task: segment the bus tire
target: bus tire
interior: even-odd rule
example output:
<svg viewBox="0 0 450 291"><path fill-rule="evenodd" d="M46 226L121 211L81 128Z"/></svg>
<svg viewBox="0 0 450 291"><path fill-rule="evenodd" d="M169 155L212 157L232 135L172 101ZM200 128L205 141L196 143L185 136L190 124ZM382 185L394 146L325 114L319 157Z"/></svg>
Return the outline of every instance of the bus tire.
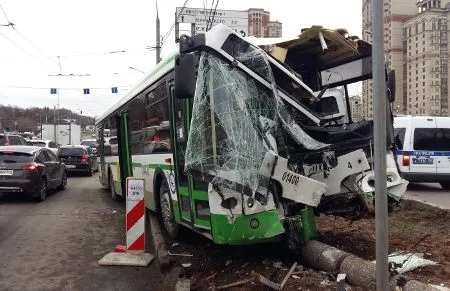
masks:
<svg viewBox="0 0 450 291"><path fill-rule="evenodd" d="M170 192L166 179L163 179L159 188L159 202L162 225L169 239L174 240L177 238L179 231L179 226L175 219Z"/></svg>
<svg viewBox="0 0 450 291"><path fill-rule="evenodd" d="M448 181L444 181L446 182L440 182L441 187L445 190L450 190L450 182Z"/></svg>

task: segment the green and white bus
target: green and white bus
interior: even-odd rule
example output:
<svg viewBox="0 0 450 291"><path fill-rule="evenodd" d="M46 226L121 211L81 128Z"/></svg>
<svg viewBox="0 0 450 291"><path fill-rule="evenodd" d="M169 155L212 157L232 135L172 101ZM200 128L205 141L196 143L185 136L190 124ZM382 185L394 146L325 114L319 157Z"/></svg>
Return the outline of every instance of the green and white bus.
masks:
<svg viewBox="0 0 450 291"><path fill-rule="evenodd" d="M315 27L303 33L298 40L259 47L242 38L226 26L218 25L206 33L180 39L180 50L165 59L122 99L96 119L99 141L100 183L111 191L112 199L124 195L126 177L133 176L145 179L145 205L148 210L160 215L165 230L170 237L175 238L181 225L191 229L219 244L250 244L288 237L298 242L306 241L315 235L314 214L324 212L345 215L371 211L373 204L372 144L373 140L372 122L366 120L355 122L351 119L347 93L333 101L325 90L370 78L370 44L360 41L359 45L337 32ZM388 143L388 183L389 195L397 198L405 191L406 183L398 173L391 143ZM393 101L392 94L388 94L389 101ZM328 51L323 47L325 41Z"/></svg>

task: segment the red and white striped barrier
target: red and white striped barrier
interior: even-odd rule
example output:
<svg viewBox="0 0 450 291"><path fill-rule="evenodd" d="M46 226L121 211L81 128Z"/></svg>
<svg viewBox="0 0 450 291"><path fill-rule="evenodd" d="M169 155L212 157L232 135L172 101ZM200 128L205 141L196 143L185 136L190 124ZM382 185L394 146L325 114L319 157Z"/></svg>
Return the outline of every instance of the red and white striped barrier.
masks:
<svg viewBox="0 0 450 291"><path fill-rule="evenodd" d="M114 250L100 259L98 263L102 265L138 266L147 266L155 257L149 253L145 253L145 214L144 193L144 180L142 179L130 177L126 181L126 229L127 233L126 240L126 246L121 245L117 245Z"/></svg>
<svg viewBox="0 0 450 291"><path fill-rule="evenodd" d="M144 252L145 248L145 215L144 192L144 179L129 177L126 181L126 187L127 191L126 196L126 229L127 233L126 238L126 251L133 251Z"/></svg>

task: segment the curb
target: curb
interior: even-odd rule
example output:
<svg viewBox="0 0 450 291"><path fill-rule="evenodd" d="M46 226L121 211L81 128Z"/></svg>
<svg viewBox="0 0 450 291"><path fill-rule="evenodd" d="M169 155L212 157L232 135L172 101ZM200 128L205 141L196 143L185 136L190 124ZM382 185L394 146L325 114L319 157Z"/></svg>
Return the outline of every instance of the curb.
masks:
<svg viewBox="0 0 450 291"><path fill-rule="evenodd" d="M403 198L400 202L400 206L402 210L425 210L438 212L441 211L447 211L447 209L443 208L440 207L433 204L416 200Z"/></svg>

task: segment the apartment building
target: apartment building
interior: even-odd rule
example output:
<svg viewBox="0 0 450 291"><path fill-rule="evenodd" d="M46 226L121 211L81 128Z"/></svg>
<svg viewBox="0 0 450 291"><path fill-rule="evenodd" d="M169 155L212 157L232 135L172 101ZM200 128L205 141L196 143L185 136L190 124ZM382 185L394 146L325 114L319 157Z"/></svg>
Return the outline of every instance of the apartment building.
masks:
<svg viewBox="0 0 450 291"><path fill-rule="evenodd" d="M449 36L448 25L450 6L450 0L384 0L384 33L385 55L388 68L396 70L396 101L394 107L397 114L427 115L440 116L449 116L449 103L448 86L450 82L448 72L448 40ZM373 118L373 105L372 86L371 81L363 82L363 113L369 119ZM363 38L371 43L371 19L372 9L370 0L363 0Z"/></svg>
<svg viewBox="0 0 450 291"><path fill-rule="evenodd" d="M354 121L358 121L363 119L365 117L363 108L364 109L362 101L362 96L358 95L354 95L356 96L350 96L350 103L352 120Z"/></svg>
<svg viewBox="0 0 450 291"><path fill-rule="evenodd" d="M249 35L259 37L266 38L270 37L277 38L282 37L282 23L277 20L272 22L270 19L270 12L260 8L249 8L248 11L248 27Z"/></svg>
<svg viewBox="0 0 450 291"><path fill-rule="evenodd" d="M384 37L385 55L388 68L396 71L396 101L394 107L399 109L400 111L404 111L406 107L406 101L402 98L403 94L403 22L417 13L416 0L383 0L384 12ZM372 26L372 0L363 0L362 11L363 17L362 30L362 36L365 41L372 42L372 36L371 32ZM372 84L370 80L363 82L363 112L365 117L369 119L373 119L373 107Z"/></svg>
<svg viewBox="0 0 450 291"><path fill-rule="evenodd" d="M424 0L417 3L419 13L413 17L404 22L403 29L403 36L404 72L406 72L403 79L404 83L403 99L407 101L406 104L405 113L415 115L448 116L448 86L449 82L448 77L448 21L450 1L430 0Z"/></svg>

